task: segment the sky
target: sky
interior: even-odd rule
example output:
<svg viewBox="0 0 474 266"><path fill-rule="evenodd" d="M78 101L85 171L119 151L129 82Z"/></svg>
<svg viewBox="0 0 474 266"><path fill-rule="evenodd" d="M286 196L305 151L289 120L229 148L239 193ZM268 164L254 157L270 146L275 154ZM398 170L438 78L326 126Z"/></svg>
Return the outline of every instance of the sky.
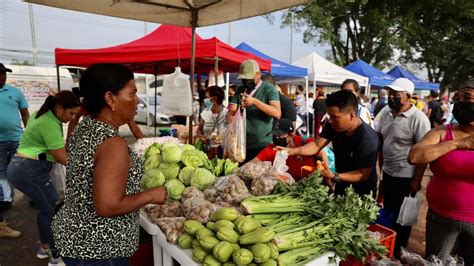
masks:
<svg viewBox="0 0 474 266"><path fill-rule="evenodd" d="M39 52L38 65L54 65L54 48L82 49L108 47L132 41L144 35L145 29L150 32L157 28L160 24L148 23L97 15L37 5L33 5L34 24L37 47ZM234 47L243 42L270 56L286 62L290 62L290 28L280 28L283 11L272 13L275 19L272 26L264 17L255 17L230 23L230 43L229 39L229 23L206 27L198 28L197 33L203 38L216 37ZM12 59L33 61L31 53L25 53L11 52L11 50L32 51L32 37L27 3L14 0L0 0L0 62L11 63ZM293 62L313 51L325 56L329 48L321 45L307 44L303 43L302 33L295 30L293 36Z"/></svg>

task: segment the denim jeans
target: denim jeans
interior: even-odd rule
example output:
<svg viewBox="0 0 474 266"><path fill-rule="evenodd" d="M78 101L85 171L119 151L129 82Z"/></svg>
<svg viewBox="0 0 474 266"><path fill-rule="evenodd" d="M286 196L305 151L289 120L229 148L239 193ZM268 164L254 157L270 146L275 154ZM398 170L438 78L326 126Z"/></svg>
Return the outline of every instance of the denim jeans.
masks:
<svg viewBox="0 0 474 266"><path fill-rule="evenodd" d="M13 197L13 189L8 181L6 173L8 165L11 159L16 153L19 143L18 141L0 141L0 221L3 221L3 215L11 204Z"/></svg>
<svg viewBox="0 0 474 266"><path fill-rule="evenodd" d="M37 223L41 244L49 244L51 249L55 252L54 247L51 225L52 219L55 213L55 209L58 198L57 192L49 173L53 167L51 162L18 157L14 156L11 161L7 169L7 175L10 183L32 200L38 209Z"/></svg>
<svg viewBox="0 0 474 266"><path fill-rule="evenodd" d="M77 259L73 258L63 257L63 259L64 263L68 266L128 266L129 264L129 258L122 258L100 259Z"/></svg>

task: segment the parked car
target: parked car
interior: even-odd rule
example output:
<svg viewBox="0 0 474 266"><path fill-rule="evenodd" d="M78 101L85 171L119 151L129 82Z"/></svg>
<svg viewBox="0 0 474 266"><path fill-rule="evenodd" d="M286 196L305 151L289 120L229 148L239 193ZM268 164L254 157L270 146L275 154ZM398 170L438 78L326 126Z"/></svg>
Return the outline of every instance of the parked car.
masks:
<svg viewBox="0 0 474 266"><path fill-rule="evenodd" d="M138 94L139 102L137 109L137 114L135 117L135 121L141 123L147 123L147 116L151 122L151 125L166 125L172 124L176 123L176 119L172 116L163 114L160 111L161 96L156 96L156 103L157 101L156 110L156 118L155 115L155 98L153 95L149 95L148 98L149 105L148 110L148 114L147 111L146 94Z"/></svg>

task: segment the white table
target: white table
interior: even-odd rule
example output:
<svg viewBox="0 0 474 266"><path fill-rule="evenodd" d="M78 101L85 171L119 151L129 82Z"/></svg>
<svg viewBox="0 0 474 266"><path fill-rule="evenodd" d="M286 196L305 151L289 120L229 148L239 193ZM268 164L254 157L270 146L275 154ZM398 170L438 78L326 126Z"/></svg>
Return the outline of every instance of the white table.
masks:
<svg viewBox="0 0 474 266"><path fill-rule="evenodd" d="M143 209L140 212L140 225L152 236L153 244L153 248L154 266L173 266L173 259L182 265L189 266L196 266L201 264L196 263L192 258L192 253L190 248L186 250L182 249L177 245L175 245L168 243L164 234L161 230L156 224L152 223L148 216ZM308 266L333 265L339 265L329 263L329 258L334 256L334 253L329 252L305 265Z"/></svg>

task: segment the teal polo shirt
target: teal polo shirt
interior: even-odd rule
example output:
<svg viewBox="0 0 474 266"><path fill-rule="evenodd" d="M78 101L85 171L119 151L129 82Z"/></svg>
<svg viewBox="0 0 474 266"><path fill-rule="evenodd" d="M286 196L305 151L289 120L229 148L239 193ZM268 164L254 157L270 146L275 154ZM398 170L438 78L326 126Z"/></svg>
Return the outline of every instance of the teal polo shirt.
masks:
<svg viewBox="0 0 474 266"><path fill-rule="evenodd" d="M272 135L269 135L273 126L273 118L266 114L255 106L247 107L246 113L247 117L246 132L247 136L246 140L247 142L246 147L250 149L264 148L265 147L272 142ZM269 105L271 101L279 102L280 100L279 93L272 84L262 81L262 83L253 96L264 103ZM241 99L241 94L245 92L243 86L240 86L237 90L235 96L232 98L231 103L236 105L240 103Z"/></svg>
<svg viewBox="0 0 474 266"><path fill-rule="evenodd" d="M49 151L60 149L65 147L62 131L62 122L56 117L52 111L48 111L38 118L36 118L36 111L31 115L24 133L21 138L17 152L30 157L37 158L39 154L46 153L47 161L56 162Z"/></svg>
<svg viewBox="0 0 474 266"><path fill-rule="evenodd" d="M28 108L28 105L26 99L21 90L10 85L6 84L0 90L0 141L19 141L21 137L23 131L21 123L21 119L19 110L22 109Z"/></svg>

